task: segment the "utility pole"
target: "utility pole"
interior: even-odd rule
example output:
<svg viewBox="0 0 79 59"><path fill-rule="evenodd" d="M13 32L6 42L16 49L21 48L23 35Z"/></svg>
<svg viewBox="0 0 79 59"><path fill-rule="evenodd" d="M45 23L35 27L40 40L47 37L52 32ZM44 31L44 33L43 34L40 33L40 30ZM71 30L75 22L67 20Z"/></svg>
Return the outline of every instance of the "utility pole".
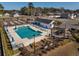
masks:
<svg viewBox="0 0 79 59"><path fill-rule="evenodd" d="M34 56L36 54L35 43L35 35L33 35L34 37Z"/></svg>

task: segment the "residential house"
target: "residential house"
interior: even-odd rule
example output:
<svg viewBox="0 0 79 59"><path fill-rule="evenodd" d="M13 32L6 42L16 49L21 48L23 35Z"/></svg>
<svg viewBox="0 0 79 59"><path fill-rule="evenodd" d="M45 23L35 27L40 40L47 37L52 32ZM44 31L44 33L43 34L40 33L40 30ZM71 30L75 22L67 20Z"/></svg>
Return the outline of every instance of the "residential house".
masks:
<svg viewBox="0 0 79 59"><path fill-rule="evenodd" d="M61 16L61 13L49 13L49 15L48 13L49 17L57 18Z"/></svg>
<svg viewBox="0 0 79 59"><path fill-rule="evenodd" d="M13 17L19 17L20 16L19 13L15 13L14 12Z"/></svg>
<svg viewBox="0 0 79 59"><path fill-rule="evenodd" d="M11 15L9 13L5 13L4 15L5 17L9 17Z"/></svg>

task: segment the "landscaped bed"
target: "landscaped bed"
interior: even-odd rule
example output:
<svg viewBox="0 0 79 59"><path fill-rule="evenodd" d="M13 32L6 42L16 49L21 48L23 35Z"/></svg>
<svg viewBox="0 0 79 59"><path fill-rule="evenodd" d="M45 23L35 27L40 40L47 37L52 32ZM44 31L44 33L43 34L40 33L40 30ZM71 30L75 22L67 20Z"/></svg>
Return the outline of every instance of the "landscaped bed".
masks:
<svg viewBox="0 0 79 59"><path fill-rule="evenodd" d="M73 29L69 31L71 32L71 33L76 42L79 42L79 30Z"/></svg>

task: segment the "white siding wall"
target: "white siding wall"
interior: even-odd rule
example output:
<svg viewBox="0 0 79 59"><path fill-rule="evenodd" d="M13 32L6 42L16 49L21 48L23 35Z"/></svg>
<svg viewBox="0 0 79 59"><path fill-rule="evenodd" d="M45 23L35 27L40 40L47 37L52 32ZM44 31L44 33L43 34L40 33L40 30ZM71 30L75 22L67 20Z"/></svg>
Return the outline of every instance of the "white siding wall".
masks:
<svg viewBox="0 0 79 59"><path fill-rule="evenodd" d="M49 28L49 24L41 23L40 24L44 27L45 27Z"/></svg>

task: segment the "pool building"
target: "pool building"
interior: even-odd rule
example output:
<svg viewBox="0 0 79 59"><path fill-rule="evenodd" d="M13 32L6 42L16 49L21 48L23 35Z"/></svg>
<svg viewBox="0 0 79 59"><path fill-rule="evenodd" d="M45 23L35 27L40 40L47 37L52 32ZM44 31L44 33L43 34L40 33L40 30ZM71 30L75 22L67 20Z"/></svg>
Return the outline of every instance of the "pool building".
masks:
<svg viewBox="0 0 79 59"><path fill-rule="evenodd" d="M42 27L46 29L48 29L53 25L55 25L53 23L55 22L53 20L45 19L37 19L32 23L38 26Z"/></svg>

